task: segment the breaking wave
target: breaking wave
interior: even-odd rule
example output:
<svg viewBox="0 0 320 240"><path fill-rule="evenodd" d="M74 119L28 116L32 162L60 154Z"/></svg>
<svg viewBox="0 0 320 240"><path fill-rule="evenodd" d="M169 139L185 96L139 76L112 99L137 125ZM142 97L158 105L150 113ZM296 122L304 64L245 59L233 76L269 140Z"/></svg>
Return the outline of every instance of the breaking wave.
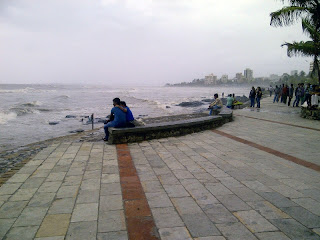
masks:
<svg viewBox="0 0 320 240"><path fill-rule="evenodd" d="M17 116L17 114L13 112L6 113L4 112L0 112L0 124L4 124L11 120L15 119Z"/></svg>

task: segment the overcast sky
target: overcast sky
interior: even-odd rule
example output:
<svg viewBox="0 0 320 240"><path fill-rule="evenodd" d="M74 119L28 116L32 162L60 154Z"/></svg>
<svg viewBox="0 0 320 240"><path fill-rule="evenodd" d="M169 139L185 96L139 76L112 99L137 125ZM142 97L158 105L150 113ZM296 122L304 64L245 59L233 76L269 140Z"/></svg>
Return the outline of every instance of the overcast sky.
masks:
<svg viewBox="0 0 320 240"><path fill-rule="evenodd" d="M270 27L270 13L283 7L281 1L269 0L99 0L0 0L0 83L85 83L133 85L137 84L160 85L185 81L191 81L195 78L201 78L208 74L213 73L219 77L223 74L228 74L231 79L238 72L242 72L246 68L253 69L254 77L268 76L272 73L281 74L295 69L308 72L311 59L298 57L289 58L286 54L286 48L279 47L283 43L308 39L302 33L300 23L284 28Z"/></svg>

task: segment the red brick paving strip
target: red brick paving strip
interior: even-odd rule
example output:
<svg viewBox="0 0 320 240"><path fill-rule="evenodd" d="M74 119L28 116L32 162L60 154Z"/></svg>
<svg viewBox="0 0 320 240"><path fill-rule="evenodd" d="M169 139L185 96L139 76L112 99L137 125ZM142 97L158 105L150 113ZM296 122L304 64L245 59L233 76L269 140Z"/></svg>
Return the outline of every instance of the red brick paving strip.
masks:
<svg viewBox="0 0 320 240"><path fill-rule="evenodd" d="M120 181L122 192L122 196L124 205L127 228L128 232L129 240L160 240L160 238L149 206L144 192L138 175L131 157L129 148L128 148L127 144L116 144L118 160L120 177Z"/></svg>
<svg viewBox="0 0 320 240"><path fill-rule="evenodd" d="M313 128L309 127L302 126L293 124L280 122L266 119L259 118L247 116L241 115L237 115L237 114L234 116L239 116L248 118L260 120L274 123L286 125L296 127L298 127L311 130L320 131L320 129Z"/></svg>
<svg viewBox="0 0 320 240"><path fill-rule="evenodd" d="M229 134L218 130L212 130L213 132L218 134L229 138L242 143L246 144L250 146L269 153L287 160L303 166L314 170L316 171L320 171L320 166L316 164L308 162L299 158L286 154L281 152L255 143Z"/></svg>

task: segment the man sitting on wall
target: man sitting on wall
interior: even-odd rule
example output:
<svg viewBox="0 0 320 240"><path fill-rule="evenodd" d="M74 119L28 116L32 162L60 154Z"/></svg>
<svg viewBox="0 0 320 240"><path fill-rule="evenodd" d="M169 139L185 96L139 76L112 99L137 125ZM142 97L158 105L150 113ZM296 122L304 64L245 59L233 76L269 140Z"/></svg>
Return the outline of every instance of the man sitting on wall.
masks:
<svg viewBox="0 0 320 240"><path fill-rule="evenodd" d="M217 110L222 108L223 105L221 100L218 98L218 94L216 94L218 93L214 94L214 97L215 101L210 104L209 107L210 111L209 115L213 115L212 114L217 112Z"/></svg>
<svg viewBox="0 0 320 240"><path fill-rule="evenodd" d="M126 104L126 102L122 101L121 100L119 108L126 113L126 127L135 127L133 114L132 113L130 109Z"/></svg>
<svg viewBox="0 0 320 240"><path fill-rule="evenodd" d="M118 98L114 98L113 101L113 106L114 106L111 111L111 117L113 114L114 118L114 119L104 125L105 136L103 139L104 141L108 141L109 135L108 128L111 127L119 128L126 127L126 113L119 108L120 104L120 99Z"/></svg>

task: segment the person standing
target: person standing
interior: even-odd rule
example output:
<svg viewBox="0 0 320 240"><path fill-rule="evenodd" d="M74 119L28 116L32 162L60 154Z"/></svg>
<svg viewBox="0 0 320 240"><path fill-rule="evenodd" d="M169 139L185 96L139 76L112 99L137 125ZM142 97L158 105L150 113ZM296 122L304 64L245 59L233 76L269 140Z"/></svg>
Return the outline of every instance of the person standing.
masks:
<svg viewBox="0 0 320 240"><path fill-rule="evenodd" d="M304 83L301 83L300 88L300 96L301 104L302 106L305 101L305 94Z"/></svg>
<svg viewBox="0 0 320 240"><path fill-rule="evenodd" d="M257 103L257 108L260 108L260 101L262 97L262 91L260 87L257 87L256 99Z"/></svg>
<svg viewBox="0 0 320 240"><path fill-rule="evenodd" d="M293 97L294 89L293 85L292 83L289 89L289 95L288 106L290 106L291 101Z"/></svg>
<svg viewBox="0 0 320 240"><path fill-rule="evenodd" d="M114 98L113 101L113 106L114 106L111 110L111 115L115 116L114 117L114 119L104 125L105 136L103 139L104 141L108 141L109 135L109 133L108 128L111 127L119 128L126 127L126 113L119 108L120 104L120 99L118 98Z"/></svg>
<svg viewBox="0 0 320 240"><path fill-rule="evenodd" d="M311 98L310 89L311 91L310 87L310 83L308 83L305 90L305 100L306 100L309 107L311 106Z"/></svg>
<svg viewBox="0 0 320 240"><path fill-rule="evenodd" d="M287 85L283 85L282 94L282 101L285 105L287 101L288 90L288 86Z"/></svg>
<svg viewBox="0 0 320 240"><path fill-rule="evenodd" d="M255 103L256 91L254 87L255 86L253 86L249 94L250 102L250 107L254 107Z"/></svg>
<svg viewBox="0 0 320 240"><path fill-rule="evenodd" d="M275 91L274 89L275 94L274 98L273 103L276 101L279 102L279 96L280 90L278 86L276 84Z"/></svg>
<svg viewBox="0 0 320 240"><path fill-rule="evenodd" d="M283 92L284 84L280 85L280 93L279 91L280 102L283 103Z"/></svg>
<svg viewBox="0 0 320 240"><path fill-rule="evenodd" d="M272 92L274 91L273 87L270 85L269 89L270 97L272 96Z"/></svg>
<svg viewBox="0 0 320 240"><path fill-rule="evenodd" d="M227 98L227 102L226 107L228 108L232 108L233 103L234 99L232 96L232 94L229 94Z"/></svg>
<svg viewBox="0 0 320 240"><path fill-rule="evenodd" d="M299 83L295 91L295 99L293 103L293 107L298 107L300 99L301 93L301 87L300 83Z"/></svg>

